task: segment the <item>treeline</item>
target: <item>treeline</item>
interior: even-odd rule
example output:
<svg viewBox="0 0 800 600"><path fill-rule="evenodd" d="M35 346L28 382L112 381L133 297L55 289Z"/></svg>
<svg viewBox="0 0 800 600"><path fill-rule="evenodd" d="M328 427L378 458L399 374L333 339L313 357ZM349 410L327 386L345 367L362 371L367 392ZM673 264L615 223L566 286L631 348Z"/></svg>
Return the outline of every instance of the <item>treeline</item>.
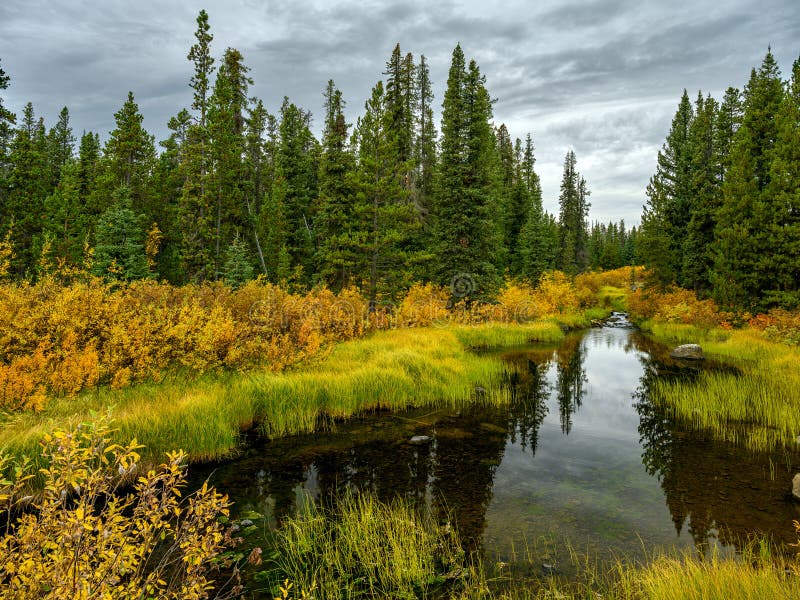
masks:
<svg viewBox="0 0 800 600"><path fill-rule="evenodd" d="M658 168L647 189L648 200L644 210L638 248L641 261L651 267L655 282L662 286L676 284L695 291L702 297L711 297L726 308L764 310L773 307L795 308L800 306L800 60L793 63L791 79L785 83L770 50L758 69L753 69L744 91L729 87L721 101L699 92L693 105L685 90L665 143L658 156Z"/></svg>
<svg viewBox="0 0 800 600"><path fill-rule="evenodd" d="M544 212L531 137L513 140L505 125L494 127L491 100L478 64L467 60L459 45L453 52L444 98L440 132L433 123L433 94L427 61L395 48L355 125L345 122L345 101L332 80L324 91L323 129L320 141L311 133L312 115L285 98L277 116L269 113L260 99L250 97L251 79L241 52L229 47L218 62L212 55L208 15L201 10L191 51L193 103L169 120L170 134L157 152L154 137L144 130L133 92L115 115L115 128L104 145L92 131L80 136L77 153L66 107L49 131L29 102L19 119L0 106L0 231L7 234L0 248L0 272L18 278L35 278L54 271L66 276L79 270L112 279L127 280L156 277L178 284L222 279L235 286L258 275L304 289L322 283L335 291L356 284L372 299L392 297L418 280L457 286L460 295L484 297L498 290L504 275L536 281L545 270L559 268L571 274L599 266L610 268L633 262L632 238L620 223L588 231L588 188L576 170L575 153L566 154L558 218ZM10 78L2 74L0 89L7 87Z"/></svg>

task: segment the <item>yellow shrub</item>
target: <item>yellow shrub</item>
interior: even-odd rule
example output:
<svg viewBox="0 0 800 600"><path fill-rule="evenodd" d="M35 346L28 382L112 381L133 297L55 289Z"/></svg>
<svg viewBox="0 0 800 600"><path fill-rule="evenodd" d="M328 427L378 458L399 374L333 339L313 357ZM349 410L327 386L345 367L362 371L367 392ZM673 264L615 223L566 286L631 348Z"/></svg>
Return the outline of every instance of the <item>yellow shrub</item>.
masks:
<svg viewBox="0 0 800 600"><path fill-rule="evenodd" d="M81 426L74 431L57 431L42 440L42 456L48 466L41 470L45 484L41 493L28 507L20 506L27 481L34 475L30 464L14 465L0 453L0 510L14 516L0 543L0 597L18 600L111 598L124 600L145 597L179 600L207 598L214 586L211 577L225 547L232 541L217 518L228 515L229 500L207 485L184 499L181 490L185 485L185 455L180 451L167 454L167 461L158 468L139 473L139 446L135 440L124 446L111 444L109 427L103 422ZM136 477L132 492L122 494L118 482Z"/></svg>
<svg viewBox="0 0 800 600"><path fill-rule="evenodd" d="M577 311L580 307L580 301L577 295L575 287L571 280L563 273L559 271L553 271L543 275L536 290L536 298L540 302L545 314L557 314L566 312Z"/></svg>

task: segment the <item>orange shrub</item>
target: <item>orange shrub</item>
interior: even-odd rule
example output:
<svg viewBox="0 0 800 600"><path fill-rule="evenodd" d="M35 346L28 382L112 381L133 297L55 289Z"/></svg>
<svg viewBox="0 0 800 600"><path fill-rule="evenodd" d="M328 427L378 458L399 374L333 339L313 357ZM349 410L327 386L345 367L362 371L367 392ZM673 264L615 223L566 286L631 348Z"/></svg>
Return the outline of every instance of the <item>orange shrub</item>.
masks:
<svg viewBox="0 0 800 600"><path fill-rule="evenodd" d="M699 300L693 291L676 288L666 292L658 292L654 290L637 290L627 296L627 305L629 312L637 317L662 321L670 323L677 323L690 324L702 327L714 327L729 323L734 316L730 313L721 311L712 299Z"/></svg>

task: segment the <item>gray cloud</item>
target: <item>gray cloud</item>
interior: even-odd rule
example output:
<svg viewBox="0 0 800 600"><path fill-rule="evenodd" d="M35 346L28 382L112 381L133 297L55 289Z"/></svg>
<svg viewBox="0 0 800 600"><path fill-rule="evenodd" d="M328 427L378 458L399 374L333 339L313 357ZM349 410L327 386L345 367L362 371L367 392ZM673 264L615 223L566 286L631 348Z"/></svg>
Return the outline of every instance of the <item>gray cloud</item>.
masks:
<svg viewBox="0 0 800 600"><path fill-rule="evenodd" d="M195 15L203 6L209 13L217 58L229 45L241 50L256 82L252 90L275 112L284 96L319 114L325 82L332 77L346 96L349 120L355 122L396 41L405 50L428 57L438 105L442 98L452 48L460 41L467 56L476 58L496 99L495 121L507 123L513 137L533 133L547 209L556 210L563 155L574 148L579 166L592 191L592 219L638 221L646 185L682 90L703 90L719 96L728 85L742 86L770 43L785 73L800 51L800 7L795 0L765 0L757 5L749 0L675 0L669 3L638 0L509 1L496 6L486 2L445 0L430 5L420 0L402 2L253 0L168 3L154 1L5 0L0 7L0 58L13 86L4 92L5 105L19 113L27 100L51 124L64 104L69 107L76 132L85 129L107 134L128 90L134 91L149 130L162 140L168 118L191 103L187 51L194 41Z"/></svg>

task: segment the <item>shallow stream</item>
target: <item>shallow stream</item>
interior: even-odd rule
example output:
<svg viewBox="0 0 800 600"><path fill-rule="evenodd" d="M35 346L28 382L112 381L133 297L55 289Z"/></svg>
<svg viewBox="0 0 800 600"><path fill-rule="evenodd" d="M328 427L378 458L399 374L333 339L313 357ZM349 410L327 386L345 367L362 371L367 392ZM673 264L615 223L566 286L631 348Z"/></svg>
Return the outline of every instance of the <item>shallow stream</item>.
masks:
<svg viewBox="0 0 800 600"><path fill-rule="evenodd" d="M715 546L727 553L738 551L751 536L769 536L779 549L794 541L792 523L800 511L788 498L791 478L800 462L797 452L756 453L683 428L649 402L648 385L655 377L690 377L699 368L722 368L709 363L683 363L669 359L666 350L634 330L621 327L601 327L568 336L560 346L536 346L493 354L509 366L503 383L512 399L504 408L476 406L457 412L448 408L373 414L336 425L334 431L273 441L257 440L237 460L195 470L195 477L207 477L236 502L235 513L258 512L273 527L309 496L323 503L349 490L369 491L385 501L399 494L433 508L441 518L451 514L468 546L483 550L488 560L537 565L555 563L568 576L567 545L605 561L617 557L644 558L661 548L692 547L703 553Z"/></svg>

